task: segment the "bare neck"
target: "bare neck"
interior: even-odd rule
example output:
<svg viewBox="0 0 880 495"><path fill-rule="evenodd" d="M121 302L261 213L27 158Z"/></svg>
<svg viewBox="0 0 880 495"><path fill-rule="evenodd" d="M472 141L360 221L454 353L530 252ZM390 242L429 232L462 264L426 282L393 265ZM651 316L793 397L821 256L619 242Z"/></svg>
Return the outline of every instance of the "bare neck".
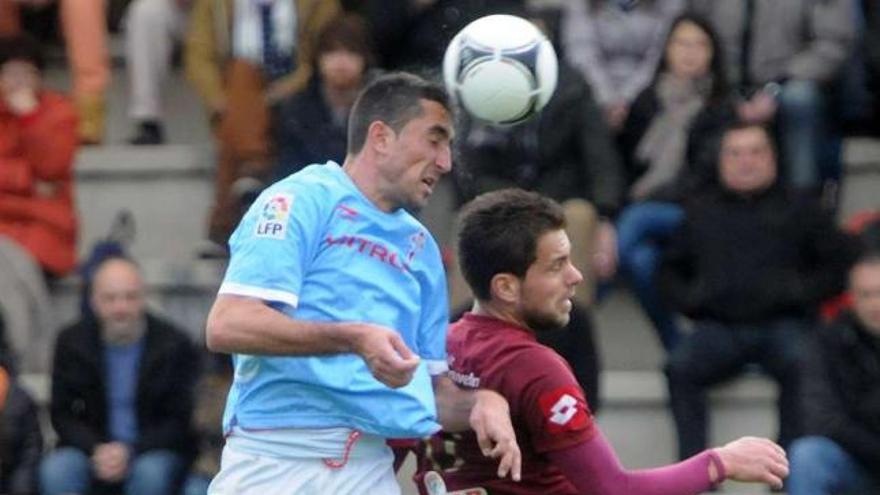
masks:
<svg viewBox="0 0 880 495"><path fill-rule="evenodd" d="M387 213L391 213L399 207L391 201L384 192L382 185L383 181L380 175L372 157L367 155L368 151L362 151L354 155L351 154L347 155L343 164L343 170L347 174L358 189L378 208Z"/></svg>
<svg viewBox="0 0 880 495"><path fill-rule="evenodd" d="M475 300L471 312L476 315L490 317L527 329L532 331L522 319L512 311L500 304L497 304L490 301L485 301Z"/></svg>

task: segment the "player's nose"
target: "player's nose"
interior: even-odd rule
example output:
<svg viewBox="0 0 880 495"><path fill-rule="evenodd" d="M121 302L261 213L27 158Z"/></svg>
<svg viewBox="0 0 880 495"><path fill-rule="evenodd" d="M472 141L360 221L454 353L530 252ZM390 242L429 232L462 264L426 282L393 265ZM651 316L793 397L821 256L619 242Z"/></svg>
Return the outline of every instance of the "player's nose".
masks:
<svg viewBox="0 0 880 495"><path fill-rule="evenodd" d="M448 145L442 147L435 160L435 164L444 174L449 173L452 169L452 158L451 147Z"/></svg>

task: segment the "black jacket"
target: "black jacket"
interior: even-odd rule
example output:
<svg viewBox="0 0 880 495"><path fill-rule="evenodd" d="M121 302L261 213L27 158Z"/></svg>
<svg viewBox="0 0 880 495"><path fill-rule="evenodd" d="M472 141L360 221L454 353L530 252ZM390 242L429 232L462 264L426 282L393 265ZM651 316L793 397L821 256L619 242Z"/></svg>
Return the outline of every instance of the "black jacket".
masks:
<svg viewBox="0 0 880 495"><path fill-rule="evenodd" d="M138 373L136 400L136 412L139 431L139 438L133 447L136 453L157 449L169 449L189 456L194 443L191 428L194 383L199 371L198 357L187 336L164 322L148 314L144 348ZM103 345L97 323L90 320L82 320L61 332L56 343L52 376L51 419L58 436L59 445L76 447L90 455L97 444L111 441L108 422Z"/></svg>
<svg viewBox="0 0 880 495"><path fill-rule="evenodd" d="M682 226L670 239L659 274L660 287L673 308L695 319L708 319L735 324L754 323L778 318L812 316L819 302L843 291L846 269L852 257L852 242L833 223L830 217L811 198L794 196L776 187L752 196L738 195L716 186L705 193L685 202L685 219Z"/></svg>
<svg viewBox="0 0 880 495"><path fill-rule="evenodd" d="M810 359L805 360L803 407L807 434L826 436L835 441L862 463L870 473L880 473L880 337L871 334L864 329L853 314L845 313L830 326L817 333L812 344Z"/></svg>
<svg viewBox="0 0 880 495"><path fill-rule="evenodd" d="M460 158L453 170L464 200L481 193L507 187L518 187L539 192L558 201L574 198L580 198L592 202L604 216L612 216L620 209L625 183L623 166L601 112L582 76L564 63L560 63L558 85L547 105L538 115L523 123L510 127L496 128L478 125L466 118L458 142Z"/></svg>
<svg viewBox="0 0 880 495"><path fill-rule="evenodd" d="M31 397L12 380L5 403L0 408L0 458L0 493L14 495L37 494L37 471L41 457L43 441L38 418L37 409Z"/></svg>

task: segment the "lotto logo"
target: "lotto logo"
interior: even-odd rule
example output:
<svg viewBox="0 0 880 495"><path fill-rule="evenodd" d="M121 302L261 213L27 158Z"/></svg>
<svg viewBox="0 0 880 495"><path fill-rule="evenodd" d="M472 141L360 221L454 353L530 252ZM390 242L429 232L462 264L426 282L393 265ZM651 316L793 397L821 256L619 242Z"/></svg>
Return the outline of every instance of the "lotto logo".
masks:
<svg viewBox="0 0 880 495"><path fill-rule="evenodd" d="M545 421L545 425L548 432L553 433L580 431L590 427L591 422L589 412L585 402L580 398L581 394L575 386L564 386L545 393L538 399Z"/></svg>
<svg viewBox="0 0 880 495"><path fill-rule="evenodd" d="M549 419L550 422L560 425L564 425L570 421L577 413L577 400L568 394L564 394L551 408L552 415Z"/></svg>

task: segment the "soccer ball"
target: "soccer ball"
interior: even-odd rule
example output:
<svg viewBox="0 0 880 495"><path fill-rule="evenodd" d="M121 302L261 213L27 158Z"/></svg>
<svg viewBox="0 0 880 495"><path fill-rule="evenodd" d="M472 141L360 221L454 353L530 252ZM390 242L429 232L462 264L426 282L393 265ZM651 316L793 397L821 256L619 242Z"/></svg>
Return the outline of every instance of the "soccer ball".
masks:
<svg viewBox="0 0 880 495"><path fill-rule="evenodd" d="M557 58L551 43L536 26L524 19L510 15L490 15L476 20L467 25L452 39L445 52L443 64L444 83L451 96L473 117L484 122L497 125L512 125L526 120L539 112L551 98L557 83Z"/></svg>

